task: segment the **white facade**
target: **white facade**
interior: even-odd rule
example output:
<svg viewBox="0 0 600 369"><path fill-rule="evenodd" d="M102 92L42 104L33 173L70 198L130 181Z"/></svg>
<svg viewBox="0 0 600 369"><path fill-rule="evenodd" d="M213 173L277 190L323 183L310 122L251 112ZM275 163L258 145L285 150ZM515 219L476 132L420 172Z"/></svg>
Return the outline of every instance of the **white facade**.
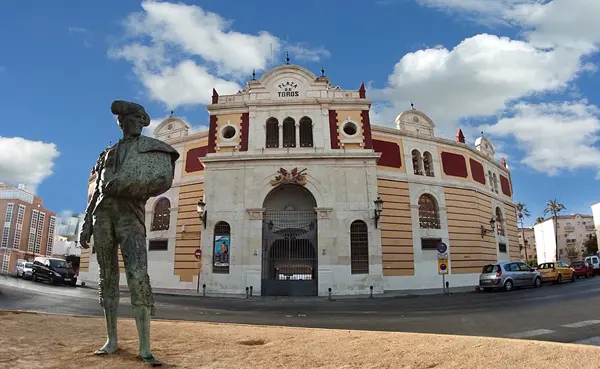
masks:
<svg viewBox="0 0 600 369"><path fill-rule="evenodd" d="M493 146L485 137L478 139L476 150L434 136L434 124L425 114L413 109L400 114L397 119L397 130L376 127L378 137L389 135L390 140L400 142L398 131L402 132L400 153L404 171L387 171L376 166L381 154L365 147L365 126L361 113L369 111L371 103L359 90L345 91L297 66L285 65L266 72L260 80L251 80L242 93L226 96L213 96L217 101L207 107L211 114L219 116L219 124L211 134L216 137L216 150L200 160L205 167L201 173L182 176L186 143L199 139L200 134L188 135L189 125L179 118L169 117L156 128L154 136L172 145L181 155L175 166L175 181L171 189L159 197L150 199L146 206L147 241L166 240L167 249L148 251L148 269L153 287L191 290L206 284L207 294L244 294L250 286L258 296L263 286L265 255L272 245L265 246L265 223L269 212L289 209L314 210L318 232L312 243L316 251L316 291L319 296L334 295L369 294L371 286L375 295L390 290L442 288L442 278L438 273L437 251L422 249L421 238L439 238L449 246L450 263L452 267L452 246L449 236L445 186L482 192L491 198L488 216L494 217L496 207L503 209L512 200L501 192L499 184L500 174L508 176L506 168L495 162ZM410 206L413 248L413 275L384 276L381 228L375 226L375 200L379 197L378 179L407 183ZM199 247L202 253L201 272L190 282L182 282L174 270L177 239L177 219L181 186L202 183L208 223L202 229ZM440 154L440 150L471 150L470 155L480 161L490 182L489 189L463 178L444 177ZM298 185L310 199L300 203L274 195L279 185L271 183L280 168L305 170L305 181ZM359 274L351 271L350 228L354 221L363 221L367 226L366 241L368 245L368 272ZM231 229L228 274L214 272L214 229L218 222L226 222ZM420 228L419 199L422 194L432 195L438 207L440 228ZM170 202L170 224L167 230L153 230L153 216L157 202L166 199ZM432 176L416 175L412 168L412 150L430 154ZM451 287L477 285L479 272L446 275ZM266 147L267 120L274 117L279 123L279 147ZM296 145L292 148L283 146L283 122L287 117L294 119ZM307 116L312 123L312 146L300 147L300 120ZM510 251L509 237L493 232L496 243L496 261L509 260L509 252L501 252L498 245L504 243ZM98 271L96 255L90 257L89 271L80 273L80 279L97 283ZM247 114L247 150L240 152L241 127L235 114ZM351 135L340 128L351 123L358 129ZM336 111L337 127L332 128L330 111ZM281 92L291 84L295 99ZM339 140L340 148L332 148L332 140ZM121 273L121 285L126 285L125 275Z"/></svg>
<svg viewBox="0 0 600 369"><path fill-rule="evenodd" d="M597 239L600 239L600 202L598 202L591 206L592 210L595 232Z"/></svg>
<svg viewBox="0 0 600 369"><path fill-rule="evenodd" d="M579 259L587 255L585 243L590 235L595 234L594 221L592 215L572 214L570 215L560 215L557 217L558 251L558 259L564 261L574 261L570 259ZM555 261L556 257L556 243L554 222L552 217L539 224L534 225L535 235L535 241L537 249L538 259L538 263L551 261ZM573 252L572 257L569 257L569 252Z"/></svg>

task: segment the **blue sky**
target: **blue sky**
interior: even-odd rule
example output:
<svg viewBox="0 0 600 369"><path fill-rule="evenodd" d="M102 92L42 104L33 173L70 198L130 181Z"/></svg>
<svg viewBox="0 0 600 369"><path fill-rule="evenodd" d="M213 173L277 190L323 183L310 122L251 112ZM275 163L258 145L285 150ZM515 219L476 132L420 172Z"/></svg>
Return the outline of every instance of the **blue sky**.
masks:
<svg viewBox="0 0 600 369"><path fill-rule="evenodd" d="M99 153L111 142L116 142L121 134L110 111L110 103L117 98L134 100L144 105L157 124L172 109L198 130L207 124L205 105L214 85L222 93L235 92L255 68L259 73L284 61L284 52L289 49L292 61L318 73L322 65L334 84L356 90L364 80L368 97L373 99L372 120L375 124L393 126L395 115L410 107L410 101L434 119L438 136L452 137L460 126L471 143L483 129L511 168L516 200L527 204L535 220L549 199L558 198L570 212L590 213L590 204L600 200L597 190L600 167L599 129L598 46L600 39L600 2L593 0L490 0L484 4L477 0L352 0L287 2L281 1L189 1L178 3L125 1L79 2L59 0L48 2L29 0L4 5L0 17L0 93L4 116L0 131L0 180L13 184L24 182L44 199L45 205L56 212L81 211L85 208L87 176Z"/></svg>

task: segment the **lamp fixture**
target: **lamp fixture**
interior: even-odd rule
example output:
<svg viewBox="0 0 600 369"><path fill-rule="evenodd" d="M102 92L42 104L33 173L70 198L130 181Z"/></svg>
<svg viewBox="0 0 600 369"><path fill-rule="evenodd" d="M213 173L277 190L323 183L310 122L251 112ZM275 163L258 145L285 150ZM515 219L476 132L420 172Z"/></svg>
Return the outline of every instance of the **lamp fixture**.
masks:
<svg viewBox="0 0 600 369"><path fill-rule="evenodd" d="M381 214L383 206L383 200L378 196L376 200L374 201L375 205L374 215L375 223L375 227L377 228Z"/></svg>
<svg viewBox="0 0 600 369"><path fill-rule="evenodd" d="M492 217L489 222L490 226L490 229L485 228L482 224L480 227L481 227L481 235L483 239L488 233L493 233L495 229L495 224L496 222L494 218Z"/></svg>
<svg viewBox="0 0 600 369"><path fill-rule="evenodd" d="M206 203L204 203L201 199L197 204L197 210L200 220L204 227L205 230L206 228L206 226L207 212L205 208L206 207Z"/></svg>

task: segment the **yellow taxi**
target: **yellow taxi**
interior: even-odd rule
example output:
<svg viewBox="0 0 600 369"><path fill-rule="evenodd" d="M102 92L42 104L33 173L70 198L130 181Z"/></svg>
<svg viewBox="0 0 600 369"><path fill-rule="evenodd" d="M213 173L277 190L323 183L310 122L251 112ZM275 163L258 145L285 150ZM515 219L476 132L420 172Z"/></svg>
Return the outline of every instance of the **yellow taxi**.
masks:
<svg viewBox="0 0 600 369"><path fill-rule="evenodd" d="M559 284L567 280L573 282L575 281L576 277L574 269L567 264L561 261L556 262L550 262L539 264L537 269L540 273L542 277L542 282L552 282L556 284Z"/></svg>

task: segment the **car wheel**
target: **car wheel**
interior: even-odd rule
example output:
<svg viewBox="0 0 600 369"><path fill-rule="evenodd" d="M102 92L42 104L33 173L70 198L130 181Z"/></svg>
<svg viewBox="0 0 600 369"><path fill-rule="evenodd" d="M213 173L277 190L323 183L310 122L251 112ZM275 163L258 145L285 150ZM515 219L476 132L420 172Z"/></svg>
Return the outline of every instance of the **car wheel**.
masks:
<svg viewBox="0 0 600 369"><path fill-rule="evenodd" d="M37 280L36 275L32 273L31 279L32 277L32 282L35 282L33 283L37 282Z"/></svg>
<svg viewBox="0 0 600 369"><path fill-rule="evenodd" d="M541 283L541 279L540 277L536 277L534 283L534 288L538 288L540 287L542 282Z"/></svg>
<svg viewBox="0 0 600 369"><path fill-rule="evenodd" d="M562 276L563 275L559 274L556 281L556 284L561 284L562 282Z"/></svg>
<svg viewBox="0 0 600 369"><path fill-rule="evenodd" d="M575 274L573 272L571 279L571 283L574 283L576 280Z"/></svg>
<svg viewBox="0 0 600 369"><path fill-rule="evenodd" d="M507 280L504 285L504 288L506 292L512 291L514 286L512 281L511 280Z"/></svg>

